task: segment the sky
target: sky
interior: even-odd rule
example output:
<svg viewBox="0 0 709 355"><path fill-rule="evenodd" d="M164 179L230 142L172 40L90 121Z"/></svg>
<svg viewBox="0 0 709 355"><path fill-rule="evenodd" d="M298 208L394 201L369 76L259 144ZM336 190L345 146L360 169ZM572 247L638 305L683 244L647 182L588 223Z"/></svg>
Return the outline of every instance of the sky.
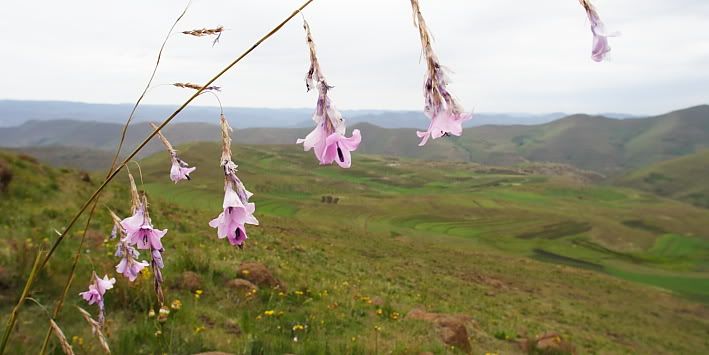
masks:
<svg viewBox="0 0 709 355"><path fill-rule="evenodd" d="M593 0L608 29L621 32L621 36L611 39L612 50L609 62L595 63L590 58L592 36L586 15L577 0L420 0L422 11L435 38L434 47L442 64L452 71L450 89L466 109L478 112L562 112L656 114L709 102L709 0ZM91 0L43 1L3 1L0 18L0 99L61 100L97 103L134 103L146 82L165 34L187 1L167 0L132 0L107 2ZM423 107L422 82L425 68L420 56L420 43L408 0L316 0L303 12L312 29L323 70L331 85L334 102L342 109L394 109L417 110ZM194 0L174 35L170 37L156 79L144 103L180 105L191 92L163 84L178 82L204 83L301 4L301 0ZM216 83L224 88L220 99L228 106L281 108L314 106L317 94L305 92L304 77L309 63L301 17L295 18ZM214 48L210 39L184 36L179 31L220 25L228 29ZM199 97L197 105L217 105L213 96Z"/></svg>

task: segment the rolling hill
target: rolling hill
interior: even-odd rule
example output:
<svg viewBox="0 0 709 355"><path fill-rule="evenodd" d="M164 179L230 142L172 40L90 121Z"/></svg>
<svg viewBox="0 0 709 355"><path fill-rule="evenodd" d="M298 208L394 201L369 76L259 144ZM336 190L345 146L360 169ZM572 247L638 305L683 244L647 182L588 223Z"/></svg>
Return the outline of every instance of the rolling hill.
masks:
<svg viewBox="0 0 709 355"><path fill-rule="evenodd" d="M484 126L467 129L462 137L443 138L429 143L424 147L419 147L415 129L399 128L386 129L367 123L358 123L350 127L361 129L363 136L362 153L388 155L429 160L465 161L496 165L513 165L528 161L563 163L609 175L617 175L653 163L693 153L709 146L709 106L703 105L649 118L619 120L599 116L573 115L547 124L535 125ZM103 123L68 121L32 121L16 127L0 128L0 146L13 147L31 147L51 145L64 145L100 149L115 149L120 125ZM309 132L310 128L249 128L235 130L234 141L245 144L291 144ZM176 144L188 142L218 140L219 136L217 126L205 123L182 123L178 122L167 127L165 134ZM144 123L130 127L127 146L132 146L148 133L148 126ZM160 148L158 142L153 142L145 153L157 152ZM231 121L238 122L240 117L230 117Z"/></svg>
<svg viewBox="0 0 709 355"><path fill-rule="evenodd" d="M634 171L618 179L616 183L622 186L627 186L650 192L659 195L678 199L705 208L709 208L709 150L704 150L697 153L657 163Z"/></svg>

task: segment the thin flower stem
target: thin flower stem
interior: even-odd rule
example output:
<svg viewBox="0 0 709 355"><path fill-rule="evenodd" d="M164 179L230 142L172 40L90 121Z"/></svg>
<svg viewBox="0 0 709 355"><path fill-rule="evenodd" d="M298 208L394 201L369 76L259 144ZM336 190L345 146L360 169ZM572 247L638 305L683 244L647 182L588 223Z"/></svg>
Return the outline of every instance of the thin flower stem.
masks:
<svg viewBox="0 0 709 355"><path fill-rule="evenodd" d="M40 250L36 257L27 282L24 287L18 303L14 307L8 319L5 331L2 338L2 342L0 344L0 354L4 353L8 341L17 319L18 314L28 295L33 282L41 270L40 261L44 252Z"/></svg>
<svg viewBox="0 0 709 355"><path fill-rule="evenodd" d="M249 48L208 81L202 88L198 90L189 98L172 114L168 117L139 145L134 150L125 160L112 171L104 181L82 206L70 221L60 236L56 239L51 248L39 265L39 270L44 267L68 233L88 207L129 161L133 159L148 143L163 128L209 86L222 76L265 41L276 33L294 17L315 0L308 0L304 3L285 19L256 42ZM16 321L17 313L23 303L25 294L22 296L13 310L8 321L8 326L5 331L0 348L0 355L4 353L8 338ZM25 289L28 293L34 281L33 273L25 284Z"/></svg>

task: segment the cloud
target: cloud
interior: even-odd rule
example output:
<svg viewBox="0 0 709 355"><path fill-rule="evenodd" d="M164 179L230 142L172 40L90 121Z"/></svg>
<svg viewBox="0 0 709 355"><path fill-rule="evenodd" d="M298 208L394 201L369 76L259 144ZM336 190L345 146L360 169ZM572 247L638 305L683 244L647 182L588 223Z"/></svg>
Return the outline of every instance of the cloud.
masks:
<svg viewBox="0 0 709 355"><path fill-rule="evenodd" d="M454 71L452 89L467 108L489 112L514 111L523 112L604 112L657 113L709 101L709 33L705 30L709 4L703 0L664 1L660 0L594 1L609 28L623 32L621 37L612 39L612 61L599 64L590 61L591 34L585 15L576 0L530 2L515 0L480 1L458 0L422 0L422 8L436 39L434 44L442 63ZM5 3L0 25L3 34L0 98L73 100L91 102L134 102L148 75L163 37L184 3L166 0L107 3L85 0L67 2L39 1ZM419 59L420 48L408 1L316 1L306 9L327 78L336 87L332 95L341 108L421 109L423 66ZM178 30L224 25L228 30L214 49L209 38L191 38L178 34L171 37L155 84L183 81L204 82L294 9L299 2L280 0L244 1L216 1L196 0ZM303 80L307 64L307 53L300 19L295 19L217 83L224 87L223 100L226 105L264 107L313 107L315 96L305 93ZM145 102L177 104L190 93L166 86L154 88ZM206 96L198 104L213 105Z"/></svg>

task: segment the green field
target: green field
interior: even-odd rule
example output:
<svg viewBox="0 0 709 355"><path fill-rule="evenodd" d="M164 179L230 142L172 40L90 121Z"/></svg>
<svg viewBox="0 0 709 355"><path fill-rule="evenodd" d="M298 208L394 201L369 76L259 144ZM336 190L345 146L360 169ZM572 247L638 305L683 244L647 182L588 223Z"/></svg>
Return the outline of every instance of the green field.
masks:
<svg viewBox="0 0 709 355"><path fill-rule="evenodd" d="M709 351L709 210L630 189L586 184L571 176L529 175L467 163L438 162L355 155L352 170L318 166L311 152L303 153L298 146L235 146L234 154L243 181L253 193L261 226L249 228L248 246L241 252L218 238L207 222L221 211L222 173L218 165L219 147L208 142L180 146L181 157L198 168L189 183L172 184L168 178L169 162L164 153L140 161L145 189L152 202L151 215L156 226L169 229L165 244L167 300L180 299L184 305L162 324L147 314L155 302L149 278L141 278L134 286L121 279L107 301L109 338L115 353L190 353L213 350L241 353L375 353L460 352L442 343L433 325L404 316L413 309L469 315L474 321L467 327L473 353L521 353L513 338L554 331L575 345L580 353L664 353L701 354ZM0 288L4 316L16 298L37 244L45 246L101 178L98 173L90 184L80 180L77 173L46 168L13 155L1 155L16 172L16 179L0 203L0 233L4 288ZM110 207L125 216L128 209L127 179L123 173L102 203L70 296L82 290L93 266L100 273L112 273L114 241L104 241L111 226L104 207ZM261 289L249 298L224 285L236 276L239 263L256 260L268 266L287 285L285 290ZM76 231L43 274L33 297L50 307L58 292L77 242ZM38 306L27 306L12 341L17 350L36 351L47 322ZM88 328L71 308L80 301L72 296L58 321L69 337L82 337L81 354L98 351ZM198 299L184 280L186 270L198 274L203 295Z"/></svg>

